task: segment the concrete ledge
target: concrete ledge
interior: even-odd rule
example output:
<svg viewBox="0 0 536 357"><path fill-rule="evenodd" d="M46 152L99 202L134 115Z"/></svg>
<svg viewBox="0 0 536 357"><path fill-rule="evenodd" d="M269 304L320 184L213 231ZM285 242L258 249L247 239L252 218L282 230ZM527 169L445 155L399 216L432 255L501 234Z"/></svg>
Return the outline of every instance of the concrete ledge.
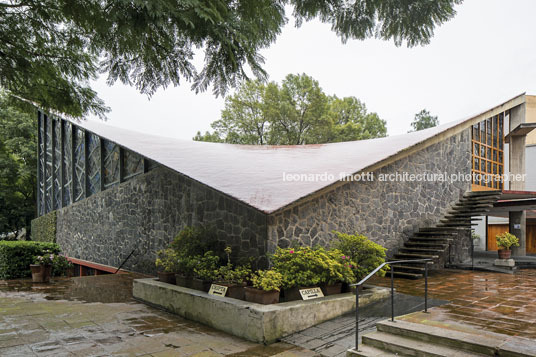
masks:
<svg viewBox="0 0 536 357"><path fill-rule="evenodd" d="M153 278L148 279L138 279L133 281L133 297L149 304L166 310L191 320L200 322L204 324L250 341L261 343L271 343L285 336L350 312L355 311L355 295L350 293L334 295L307 301L294 301L270 305L264 305L228 298L209 295L203 292L187 288L160 282ZM389 290L385 288L373 287L360 294L360 307L385 298L389 296Z"/></svg>

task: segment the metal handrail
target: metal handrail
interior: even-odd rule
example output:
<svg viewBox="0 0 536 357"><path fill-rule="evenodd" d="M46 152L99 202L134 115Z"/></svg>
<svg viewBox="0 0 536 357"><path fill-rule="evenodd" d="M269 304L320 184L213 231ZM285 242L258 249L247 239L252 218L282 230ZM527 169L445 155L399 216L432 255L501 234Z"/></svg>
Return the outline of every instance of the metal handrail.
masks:
<svg viewBox="0 0 536 357"><path fill-rule="evenodd" d="M424 312L427 312L428 302L427 292L428 286L428 263L434 260L431 258L427 258L425 259L403 260L385 262L376 268L364 278L359 282L354 284L350 284L350 286L356 286L356 322L355 343L355 347L356 351L359 351L359 290L360 286L370 279L373 276L384 267L389 264L410 263L423 263L425 267L425 307ZM394 270L392 266L390 272L391 278L391 321L395 322L394 321Z"/></svg>

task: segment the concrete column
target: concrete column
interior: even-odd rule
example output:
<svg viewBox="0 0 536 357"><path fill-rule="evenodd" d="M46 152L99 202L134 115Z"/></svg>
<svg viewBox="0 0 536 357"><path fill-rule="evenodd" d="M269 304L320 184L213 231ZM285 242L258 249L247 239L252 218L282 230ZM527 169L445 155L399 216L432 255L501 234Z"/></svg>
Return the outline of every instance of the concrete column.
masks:
<svg viewBox="0 0 536 357"><path fill-rule="evenodd" d="M521 136L514 136L510 137L509 152L509 172L512 174L525 174L525 153L526 135ZM526 108L525 104L510 109L510 131L517 127L520 124L525 122ZM509 186L510 190L522 191L525 190L525 181L510 181Z"/></svg>
<svg viewBox="0 0 536 357"><path fill-rule="evenodd" d="M509 211L509 232L519 238L520 247L512 247L512 254L515 256L526 256L526 211Z"/></svg>

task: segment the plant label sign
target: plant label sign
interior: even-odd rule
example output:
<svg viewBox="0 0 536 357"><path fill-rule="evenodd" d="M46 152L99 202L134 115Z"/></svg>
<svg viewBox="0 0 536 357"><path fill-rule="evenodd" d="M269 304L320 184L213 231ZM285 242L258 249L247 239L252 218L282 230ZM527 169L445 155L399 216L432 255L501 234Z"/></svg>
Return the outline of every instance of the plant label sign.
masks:
<svg viewBox="0 0 536 357"><path fill-rule="evenodd" d="M303 300L308 300L317 298L324 297L322 290L318 287L313 287L315 288L301 289L299 291Z"/></svg>
<svg viewBox="0 0 536 357"><path fill-rule="evenodd" d="M209 290L208 294L212 295L221 296L225 296L227 291L228 287L220 285L215 284L211 284L210 290Z"/></svg>

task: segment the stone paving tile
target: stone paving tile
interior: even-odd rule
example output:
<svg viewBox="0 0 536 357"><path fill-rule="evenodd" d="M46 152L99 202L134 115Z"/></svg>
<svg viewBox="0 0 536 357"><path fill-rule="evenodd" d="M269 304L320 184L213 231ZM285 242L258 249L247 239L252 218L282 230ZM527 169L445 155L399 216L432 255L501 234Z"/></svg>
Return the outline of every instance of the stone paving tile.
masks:
<svg viewBox="0 0 536 357"><path fill-rule="evenodd" d="M137 302L131 297L131 282L134 276L124 275L102 276L55 280L50 284L32 284L29 280L9 281L0 281L0 356L148 356L196 356L200 357L223 356L294 356L301 357L316 356L314 352L286 343L278 343L267 346L257 344L243 340Z"/></svg>
<svg viewBox="0 0 536 357"><path fill-rule="evenodd" d="M437 319L450 319L457 322L469 324L487 331L528 338L536 340L536 270L521 270L513 275L487 272L456 270L443 270L431 273L428 287L429 297L447 300L451 303L431 309L438 312ZM395 279L395 287L397 292L417 296L424 296L424 280L413 280ZM382 286L390 286L390 279L375 277L371 283Z"/></svg>

